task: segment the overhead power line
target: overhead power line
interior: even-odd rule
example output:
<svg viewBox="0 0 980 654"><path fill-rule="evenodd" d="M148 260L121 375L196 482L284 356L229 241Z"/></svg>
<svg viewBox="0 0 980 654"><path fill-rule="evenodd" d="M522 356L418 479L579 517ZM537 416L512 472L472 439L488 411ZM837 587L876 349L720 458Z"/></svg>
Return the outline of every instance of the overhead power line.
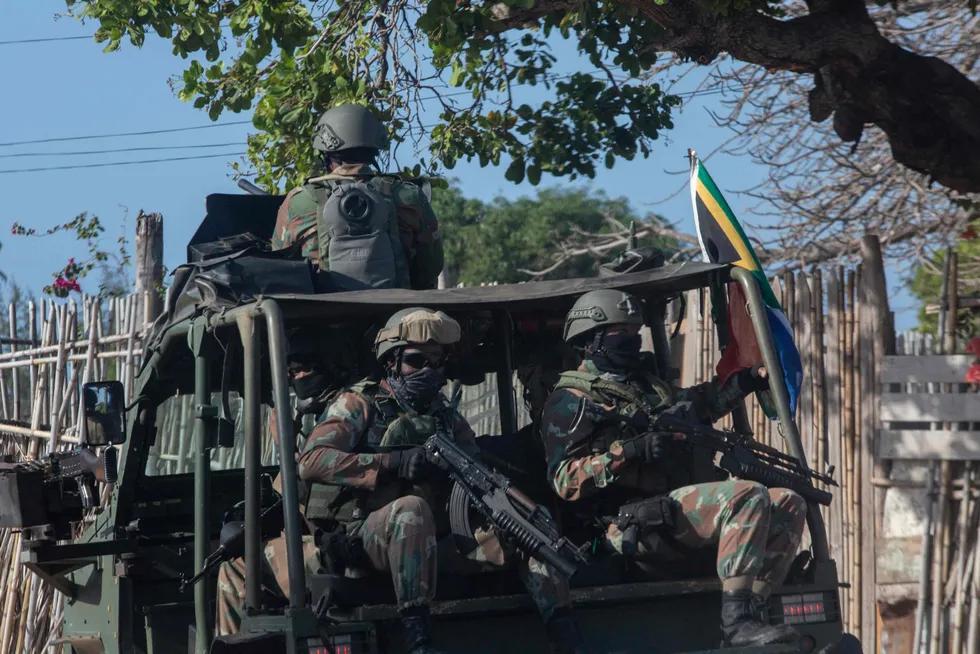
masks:
<svg viewBox="0 0 980 654"><path fill-rule="evenodd" d="M161 129L135 132L79 136L61 137L0 143L0 147L6 147L33 144L81 140L150 135L180 132L236 125L251 124L252 120L243 120L241 121L233 121L217 124L202 125L190 127Z"/></svg>
<svg viewBox="0 0 980 654"><path fill-rule="evenodd" d="M102 154L128 152L145 151L174 150L228 147L238 147L242 145L241 141L231 143L166 146L155 146L122 148L86 151L52 152L35 152L4 154L0 154L0 159L28 157L57 156L98 155Z"/></svg>
<svg viewBox="0 0 980 654"><path fill-rule="evenodd" d="M105 163L87 164L34 168L20 169L0 170L0 174L9 174L35 172L76 169L134 165L182 161L226 157L244 156L245 152L238 152L236 153L230 153L156 159Z"/></svg>
<svg viewBox="0 0 980 654"><path fill-rule="evenodd" d="M30 39L0 41L0 46L6 45L36 43L77 40L88 39L90 40L94 38L94 33L93 35L83 36L59 37L53 37Z"/></svg>

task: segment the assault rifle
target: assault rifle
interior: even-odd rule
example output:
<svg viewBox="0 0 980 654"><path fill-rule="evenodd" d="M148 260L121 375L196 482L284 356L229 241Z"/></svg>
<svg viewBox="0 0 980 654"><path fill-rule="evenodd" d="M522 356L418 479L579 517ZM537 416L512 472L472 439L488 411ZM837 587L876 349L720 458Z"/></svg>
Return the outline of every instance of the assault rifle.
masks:
<svg viewBox="0 0 980 654"><path fill-rule="evenodd" d="M624 423L644 432L666 432L684 435L684 439L695 445L708 448L722 455L718 465L734 477L759 483L769 488L786 488L797 493L808 501L827 506L832 502L832 494L813 485L815 480L827 485L839 486L833 478L834 466L830 467L827 474L818 473L807 468L797 458L754 440L751 436L723 431L689 421L669 410L652 415L648 424L643 417L628 417L605 409L583 397L573 421L573 427L585 416L598 423L607 422Z"/></svg>
<svg viewBox="0 0 980 654"><path fill-rule="evenodd" d="M226 522L222 527L219 537L219 547L206 558L204 565L195 575L188 580L181 577L180 591L184 592L188 587L193 587L208 574L222 563L233 559L245 557L245 524L243 520L230 520L226 518ZM281 495L273 491L274 497L271 504L264 509L260 516L260 538L263 542L276 537L281 533L284 527L284 519Z"/></svg>
<svg viewBox="0 0 980 654"><path fill-rule="evenodd" d="M424 445L429 460L447 471L455 482L450 499L450 522L454 535L461 539L472 539L474 532L470 525L468 508L472 505L500 531L510 536L522 551L551 565L570 579L577 572L579 565L589 563L582 550L561 536L556 523L544 509L511 484L505 476L475 460L458 446L445 431L439 430L427 439Z"/></svg>

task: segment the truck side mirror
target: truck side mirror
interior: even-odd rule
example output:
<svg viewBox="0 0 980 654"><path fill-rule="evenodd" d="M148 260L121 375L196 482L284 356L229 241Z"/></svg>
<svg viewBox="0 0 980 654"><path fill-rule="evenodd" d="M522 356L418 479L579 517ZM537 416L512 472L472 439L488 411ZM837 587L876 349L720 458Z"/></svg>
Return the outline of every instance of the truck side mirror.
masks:
<svg viewBox="0 0 980 654"><path fill-rule="evenodd" d="M124 443L126 439L123 417L124 411L124 388L119 381L101 381L83 384L84 411L85 417L82 427L81 443L92 446L104 446Z"/></svg>

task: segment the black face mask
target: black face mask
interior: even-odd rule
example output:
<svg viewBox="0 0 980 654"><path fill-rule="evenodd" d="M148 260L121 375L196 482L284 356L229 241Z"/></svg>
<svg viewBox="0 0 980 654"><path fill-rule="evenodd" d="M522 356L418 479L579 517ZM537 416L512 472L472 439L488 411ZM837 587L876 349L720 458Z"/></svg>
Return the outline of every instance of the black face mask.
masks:
<svg viewBox="0 0 980 654"><path fill-rule="evenodd" d="M640 334L601 334L596 337L596 341L587 353L587 357L593 362L600 371L613 373L633 370L643 366L647 358L639 356L642 343Z"/></svg>
<svg viewBox="0 0 980 654"><path fill-rule="evenodd" d="M305 400L317 397L326 389L327 383L327 378L319 369L314 371L300 378L291 380L291 385L299 400Z"/></svg>
<svg viewBox="0 0 980 654"><path fill-rule="evenodd" d="M402 404L418 409L423 407L434 399L446 382L444 370L427 367L408 375L399 375L389 371L387 381L395 398Z"/></svg>

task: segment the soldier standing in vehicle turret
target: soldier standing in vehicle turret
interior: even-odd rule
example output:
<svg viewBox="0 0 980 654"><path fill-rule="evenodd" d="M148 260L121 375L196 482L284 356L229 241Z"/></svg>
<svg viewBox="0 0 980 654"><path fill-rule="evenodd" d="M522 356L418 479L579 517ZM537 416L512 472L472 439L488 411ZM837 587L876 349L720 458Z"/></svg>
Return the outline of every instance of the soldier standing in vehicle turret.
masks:
<svg viewBox="0 0 980 654"><path fill-rule="evenodd" d="M610 550L632 556L638 561L679 560L702 548L717 547L716 569L723 588L721 623L724 645L732 647L796 641L798 634L788 625L769 626L763 614L772 588L783 582L800 541L807 507L801 496L787 489L768 489L758 483L734 479L720 481L709 453L660 432L624 433L621 424L603 424L578 412L584 397L621 416L649 416L663 410L680 411L690 419L712 423L731 412L749 393L769 388L764 368L740 370L721 388L715 380L687 389L674 389L652 375L652 358L640 354L643 305L633 295L615 290L599 290L583 294L566 316L564 340L582 352L584 360L577 370L564 372L544 407L541 424L550 484L555 492L586 518L598 518L607 528L599 537Z"/></svg>
<svg viewBox="0 0 980 654"><path fill-rule="evenodd" d="M274 251L297 246L302 255L329 275L333 290L355 290L367 288L409 288L420 290L435 288L444 263L443 247L436 217L429 202L418 186L378 172L376 160L381 151L388 147L386 128L367 107L345 103L328 110L319 119L313 137L313 146L321 155L325 174L307 179L303 185L289 192L280 208L271 242Z"/></svg>

